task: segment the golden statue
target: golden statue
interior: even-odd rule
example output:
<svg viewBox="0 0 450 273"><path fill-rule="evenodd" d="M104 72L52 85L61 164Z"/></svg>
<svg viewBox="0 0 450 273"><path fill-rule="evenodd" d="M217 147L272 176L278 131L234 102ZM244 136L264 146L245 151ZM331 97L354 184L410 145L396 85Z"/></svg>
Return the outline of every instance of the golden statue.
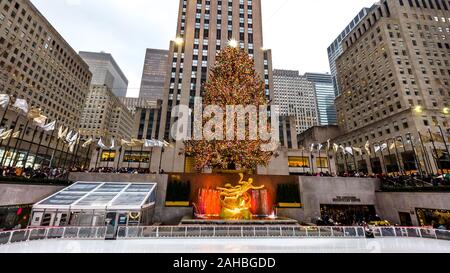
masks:
<svg viewBox="0 0 450 273"><path fill-rule="evenodd" d="M264 186L253 186L253 179L250 178L248 181L244 181L244 175L240 173L240 178L239 185L234 187L230 184L225 185L225 187L219 187L216 189L220 191L220 197L222 206L221 217L222 219L237 220L252 220L252 213L250 212L252 199L249 193L250 190L260 190L264 188Z"/></svg>

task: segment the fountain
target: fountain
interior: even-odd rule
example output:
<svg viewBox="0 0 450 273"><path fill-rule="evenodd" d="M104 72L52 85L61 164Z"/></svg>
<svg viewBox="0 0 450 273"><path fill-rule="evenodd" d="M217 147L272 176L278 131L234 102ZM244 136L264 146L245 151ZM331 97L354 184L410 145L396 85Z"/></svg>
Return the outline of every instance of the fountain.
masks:
<svg viewBox="0 0 450 273"><path fill-rule="evenodd" d="M240 173L240 180L237 186L232 186L231 184L227 184L223 187L218 187L215 189L200 189L198 195L198 203L194 205L196 218L201 219L243 220L251 220L257 218L266 218L273 214L272 202L268 190L263 186L254 186L251 178L244 182L244 175Z"/></svg>

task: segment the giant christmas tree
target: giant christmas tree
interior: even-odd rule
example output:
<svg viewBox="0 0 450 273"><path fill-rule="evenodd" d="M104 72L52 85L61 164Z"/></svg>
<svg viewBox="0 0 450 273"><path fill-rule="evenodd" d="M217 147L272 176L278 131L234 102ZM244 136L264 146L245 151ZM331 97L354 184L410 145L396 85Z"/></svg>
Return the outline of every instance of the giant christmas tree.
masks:
<svg viewBox="0 0 450 273"><path fill-rule="evenodd" d="M203 100L203 105L217 105L225 112L228 105L241 105L245 107L253 104L258 110L260 106L267 106L268 102L265 95L265 84L254 70L254 62L247 53L240 49L232 47L228 47L220 52L217 56L215 66L211 71L208 81L204 87L205 92ZM209 141L205 140L185 142L185 154L195 159L195 166L198 171L202 170L206 167L216 169L237 169L249 172L256 170L257 166L266 166L274 154L273 152L266 152L261 149L261 145L267 143L259 139L255 140L249 140L249 130L246 130L246 140L215 140ZM246 117L246 128L248 128L249 122L248 117ZM203 120L204 125L208 120ZM231 128L224 128L225 131ZM237 128L232 129L236 132ZM225 119L223 124L226 124Z"/></svg>

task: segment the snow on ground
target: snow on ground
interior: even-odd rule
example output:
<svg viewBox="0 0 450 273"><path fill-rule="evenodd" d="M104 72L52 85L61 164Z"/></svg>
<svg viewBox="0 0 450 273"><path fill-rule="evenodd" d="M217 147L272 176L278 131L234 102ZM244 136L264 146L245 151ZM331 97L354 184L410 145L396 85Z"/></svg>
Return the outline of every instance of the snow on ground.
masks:
<svg viewBox="0 0 450 273"><path fill-rule="evenodd" d="M206 239L156 239L108 241L94 240L79 241L69 240L55 240L35 241L5 245L0 246L0 253L173 253L291 253L450 253L450 241L412 238L388 238L366 239L346 239L307 238L303 239Z"/></svg>

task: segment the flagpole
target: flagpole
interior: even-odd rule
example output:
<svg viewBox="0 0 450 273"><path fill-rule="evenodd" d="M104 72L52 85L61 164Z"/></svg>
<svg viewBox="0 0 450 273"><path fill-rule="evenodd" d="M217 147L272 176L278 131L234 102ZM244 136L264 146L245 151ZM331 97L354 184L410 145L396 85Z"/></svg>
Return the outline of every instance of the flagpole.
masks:
<svg viewBox="0 0 450 273"><path fill-rule="evenodd" d="M63 138L62 145L62 146L60 150L58 150L60 153L57 164L56 163L57 168L61 168L61 163L63 159L64 151L64 146L65 142L63 137L62 140ZM60 139L59 136L58 139Z"/></svg>
<svg viewBox="0 0 450 273"><path fill-rule="evenodd" d="M89 170L90 168L90 155L92 144L89 144L89 146L86 159L85 164L85 169Z"/></svg>
<svg viewBox="0 0 450 273"><path fill-rule="evenodd" d="M441 166L439 157L434 140L433 136L431 132L431 129L428 129L429 134L431 138L432 145L436 156L435 160L437 164L437 168L440 170L441 174L445 174L443 172L442 166Z"/></svg>
<svg viewBox="0 0 450 273"><path fill-rule="evenodd" d="M49 167L51 170L53 163L54 159L58 151L59 141L60 143L60 138L58 137L57 139L56 146L53 152ZM51 138L51 142L52 142L53 134L52 132Z"/></svg>
<svg viewBox="0 0 450 273"><path fill-rule="evenodd" d="M328 173L332 176L333 174L332 173L331 162L329 154L329 148L327 148L327 154L328 168L330 173Z"/></svg>
<svg viewBox="0 0 450 273"><path fill-rule="evenodd" d="M97 169L98 165L99 157L101 157L102 152L102 148L100 147L98 147L98 153L96 157L95 169L94 171Z"/></svg>
<svg viewBox="0 0 450 273"><path fill-rule="evenodd" d="M419 160L417 155L411 133L409 133L405 135L408 136L409 136L409 141L410 141L413 152L415 162L416 166L418 169L420 176L423 177L423 171ZM403 137L401 136L402 141L405 148L406 150L406 146L405 146Z"/></svg>
<svg viewBox="0 0 450 273"><path fill-rule="evenodd" d="M40 140L38 146L35 157L34 158L32 168L34 170L37 158L39 154L39 150L42 144L44 132L41 132L40 136Z"/></svg>
<svg viewBox="0 0 450 273"><path fill-rule="evenodd" d="M117 172L119 170L120 166L121 157L122 147L119 147L118 154L118 161L116 169Z"/></svg>
<svg viewBox="0 0 450 273"><path fill-rule="evenodd" d="M430 160L428 156L428 153L425 146L423 142L423 140L422 136L420 132L418 132L419 137L421 144L422 151L423 153L423 157L425 165L427 172L428 175L432 175L433 173L433 172Z"/></svg>
<svg viewBox="0 0 450 273"><path fill-rule="evenodd" d="M385 175L388 175L389 173L389 171L386 164L383 152L383 149L381 145L380 147L380 143L377 143L379 146L381 154L381 158L382 168L382 170L384 166Z"/></svg>
<svg viewBox="0 0 450 273"><path fill-rule="evenodd" d="M29 125L29 119L27 119L27 121L23 130L23 132L21 132L21 137L18 139L16 141L15 146L14 144L13 154L16 153L13 157L10 163L9 164L10 167L14 167L14 165L19 153L18 152L17 150L20 150L20 146L22 143Z"/></svg>
<svg viewBox="0 0 450 273"><path fill-rule="evenodd" d="M405 175L404 167L402 167L403 158L400 158L399 156L398 149L396 144L397 140L394 138L393 137L394 143L394 145L397 159L399 167L400 173L403 175Z"/></svg>
<svg viewBox="0 0 450 273"><path fill-rule="evenodd" d="M447 157L450 161L450 154L449 147L447 145L447 141L445 139L443 131L441 126L439 124L438 127L440 131L444 144L446 148L447 153Z"/></svg>
<svg viewBox="0 0 450 273"><path fill-rule="evenodd" d="M133 153L133 148L131 145L130 149L131 148L130 152L130 156L128 160L127 170L128 169L130 168L131 157L132 159Z"/></svg>
<svg viewBox="0 0 450 273"><path fill-rule="evenodd" d="M371 169L373 175L376 175L373 164L372 159L371 150L371 146L369 141L368 145L369 143L368 147L369 145L369 152L368 154L369 158L369 162ZM374 158L376 158L376 153L374 153Z"/></svg>
<svg viewBox="0 0 450 273"><path fill-rule="evenodd" d="M321 157L321 149L319 149L319 164L318 168L320 169L320 173L322 173L323 169L322 171Z"/></svg>
<svg viewBox="0 0 450 273"><path fill-rule="evenodd" d="M33 145L34 143L35 136L38 131L38 126L36 126L34 131L32 137L29 148L26 154L26 157L25 155L22 165L23 163L24 168L26 168L27 161Z"/></svg>
<svg viewBox="0 0 450 273"><path fill-rule="evenodd" d="M144 143L141 147L140 154L139 162L138 169L138 174L140 169L141 169L142 155L144 147Z"/></svg>
<svg viewBox="0 0 450 273"><path fill-rule="evenodd" d="M352 155L355 166L355 174L360 172L359 171L359 170L356 158L355 152L353 148L351 148L353 153L353 155Z"/></svg>
<svg viewBox="0 0 450 273"><path fill-rule="evenodd" d="M304 147L302 150L302 162L304 159ZM305 164L302 164L303 172L304 175L305 173Z"/></svg>
<svg viewBox="0 0 450 273"><path fill-rule="evenodd" d="M149 160L149 171L151 174L151 166L153 153L154 147L152 147L151 150L151 152Z"/></svg>
<svg viewBox="0 0 450 273"><path fill-rule="evenodd" d="M72 169L76 167L78 159L78 154L80 147L81 142L79 138L78 141L78 143L76 143L76 147L74 155L72 158L72 167L71 167Z"/></svg>
<svg viewBox="0 0 450 273"><path fill-rule="evenodd" d="M10 149L11 140L13 139L13 135L16 130L20 116L20 111L17 115L15 122L14 128L11 134L11 135L8 140L7 145L5 147L5 151L0 162L1 162L1 166L3 167L6 162L7 159L6 154L10 151L9 147Z"/></svg>
<svg viewBox="0 0 450 273"><path fill-rule="evenodd" d="M5 110L3 114L1 120L0 125L1 127L1 123L2 125L5 118L10 106L8 102L8 104L5 108Z"/></svg>
<svg viewBox="0 0 450 273"><path fill-rule="evenodd" d="M67 159L71 156L69 155L70 147L70 143L68 143L67 146L68 146L66 151L65 152L65 156L66 154L62 167L63 165L62 169L66 169L66 167Z"/></svg>

